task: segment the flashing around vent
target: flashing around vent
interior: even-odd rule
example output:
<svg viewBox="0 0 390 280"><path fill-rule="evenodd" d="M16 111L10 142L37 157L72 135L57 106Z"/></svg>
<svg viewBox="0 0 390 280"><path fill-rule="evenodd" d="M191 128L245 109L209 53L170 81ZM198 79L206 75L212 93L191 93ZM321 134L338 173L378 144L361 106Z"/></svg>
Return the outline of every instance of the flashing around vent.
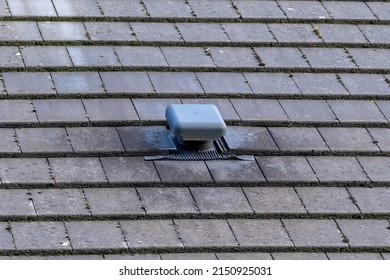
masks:
<svg viewBox="0 0 390 280"><path fill-rule="evenodd" d="M145 160L205 160L228 159L255 160L253 156L245 155L234 155L230 150L224 138L226 133L227 127L216 106L209 104L172 104L167 107L165 115L168 123L169 134L176 146L177 150L172 153L162 155L150 156L145 156Z"/></svg>

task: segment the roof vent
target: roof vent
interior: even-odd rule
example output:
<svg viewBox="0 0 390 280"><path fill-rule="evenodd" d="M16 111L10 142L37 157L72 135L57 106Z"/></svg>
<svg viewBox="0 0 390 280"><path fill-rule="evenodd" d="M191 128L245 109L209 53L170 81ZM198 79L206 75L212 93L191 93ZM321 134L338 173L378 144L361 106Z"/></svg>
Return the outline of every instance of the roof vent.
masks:
<svg viewBox="0 0 390 280"><path fill-rule="evenodd" d="M215 105L207 104L172 104L167 107L165 115L169 126L176 142L182 147L188 150L197 151L206 151L213 148L213 141L225 136L227 127L224 121Z"/></svg>
<svg viewBox="0 0 390 280"><path fill-rule="evenodd" d="M145 160L214 160L229 159L254 160L254 156L240 155L236 155L232 154L224 138L227 128L224 121L215 105L207 104L172 104L167 107L165 115L168 123L169 134L177 148L178 149L168 154L151 156L144 156Z"/></svg>

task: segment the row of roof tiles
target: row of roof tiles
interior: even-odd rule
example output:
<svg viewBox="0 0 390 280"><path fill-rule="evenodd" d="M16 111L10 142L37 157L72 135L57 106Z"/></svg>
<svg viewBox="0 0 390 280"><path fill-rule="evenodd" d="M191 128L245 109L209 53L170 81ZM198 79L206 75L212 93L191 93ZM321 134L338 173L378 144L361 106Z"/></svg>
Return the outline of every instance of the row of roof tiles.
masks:
<svg viewBox="0 0 390 280"><path fill-rule="evenodd" d="M218 97L222 95L231 96L248 96L265 97L270 96L311 98L321 96L329 98L341 97L362 98L367 97L388 98L390 94L390 75L372 74L339 74L319 73L315 74L307 73L234 73L170 72L107 72L6 72L0 73L0 98L22 97L27 96L33 97L50 96L64 97L73 96L114 96L166 97L175 95L179 97L192 96Z"/></svg>
<svg viewBox="0 0 390 280"><path fill-rule="evenodd" d="M262 156L256 157L256 161L184 161L179 164L174 161L163 161L149 162L140 157L116 157L38 158L0 158L0 176L3 187L12 186L40 186L51 185L64 186L85 184L90 185L121 185L126 186L130 184L177 184L181 185L196 184L204 185L211 184L223 185L246 184L260 185L266 183L301 183L305 184L332 183L342 183L355 185L362 183L380 183L389 184L390 164L389 157L368 157L298 156Z"/></svg>
<svg viewBox="0 0 390 280"><path fill-rule="evenodd" d="M0 0L0 16L11 16L16 17L20 16L67 17L122 17L157 18L212 19L224 18L239 19L267 18L286 19L323 19L374 20L389 20L390 5L376 2L326 1L271 1L225 0L209 0L205 1L189 0L158 1L146 0L87 0L80 2L68 0L30 0L27 5L21 0Z"/></svg>
<svg viewBox="0 0 390 280"><path fill-rule="evenodd" d="M357 25L343 24L276 24L254 23L163 23L141 22L57 22L5 21L0 23L0 37L3 42L21 42L25 41L38 43L43 41L52 43L69 41L73 43L78 42L124 42L129 43L138 41L140 43L157 42L161 45L165 42L176 43L221 43L226 46L232 43L257 44L262 43L287 43L291 44L302 43L310 45L315 43L364 44L389 44L390 29L385 25L367 25L361 24Z"/></svg>
<svg viewBox="0 0 390 280"><path fill-rule="evenodd" d="M216 69L220 70L227 69L264 69L303 69L350 70L388 70L390 53L390 49L342 48L290 48L280 47L276 48L266 47L260 48L230 47L212 47L208 48L196 47L175 47L103 46L32 46L20 47L2 46L0 50L1 67L6 69L41 68L57 68L61 69L74 68L115 68L128 67L132 68L193 69Z"/></svg>

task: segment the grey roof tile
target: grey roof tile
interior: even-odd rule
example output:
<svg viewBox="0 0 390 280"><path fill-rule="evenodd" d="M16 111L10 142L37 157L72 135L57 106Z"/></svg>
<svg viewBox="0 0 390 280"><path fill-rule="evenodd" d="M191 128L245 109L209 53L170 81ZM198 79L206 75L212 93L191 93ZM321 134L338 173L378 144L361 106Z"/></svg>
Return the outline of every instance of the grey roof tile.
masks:
<svg viewBox="0 0 390 280"><path fill-rule="evenodd" d="M181 162L173 161L156 161L155 164L157 171L161 178L162 182L168 184L173 183L177 184L188 183L198 184L211 183L214 181L213 180L206 165L203 161L179 161Z"/></svg>
<svg viewBox="0 0 390 280"><path fill-rule="evenodd" d="M244 214L253 213L253 211L240 187L215 187L205 188L191 187L190 189L195 201L197 206L199 209L201 214Z"/></svg>
<svg viewBox="0 0 390 280"><path fill-rule="evenodd" d="M20 47L21 53L26 67L37 67L41 68L50 67L72 67L73 65L66 48L58 46L32 46L30 47Z"/></svg>
<svg viewBox="0 0 390 280"><path fill-rule="evenodd" d="M231 42L238 42L242 43L243 42L247 43L260 42L264 43L266 42L273 43L277 43L274 37L270 31L267 24L259 23L223 23L222 26L229 38ZM269 2L267 1L259 1L262 2ZM244 3L243 1L239 3Z"/></svg>
<svg viewBox="0 0 390 280"><path fill-rule="evenodd" d="M252 90L248 85L244 77L241 73L219 73L205 72L201 72L196 74L206 94L252 94Z"/></svg>
<svg viewBox="0 0 390 280"><path fill-rule="evenodd" d="M170 67L180 68L195 67L199 67L212 68L216 67L210 56L207 55L205 50L201 47L187 48L189 47L162 47L161 49Z"/></svg>
<svg viewBox="0 0 390 280"><path fill-rule="evenodd" d="M368 43L366 38L363 34L359 27L355 25L345 24L315 24L314 26L316 31L325 43L340 43L338 44L344 43L359 44Z"/></svg>
<svg viewBox="0 0 390 280"><path fill-rule="evenodd" d="M390 158L388 157L358 157L358 160L364 170L367 174L371 181L376 182L388 182L390 179Z"/></svg>
<svg viewBox="0 0 390 280"><path fill-rule="evenodd" d="M241 16L245 19L269 18L276 18L285 19L286 17L283 12L279 7L276 1L268 1L246 0L234 0L233 2L238 9Z"/></svg>
<svg viewBox="0 0 390 280"><path fill-rule="evenodd" d="M382 114L386 117L389 122L390 120L390 102L388 101L376 101L376 103L380 110Z"/></svg>
<svg viewBox="0 0 390 280"><path fill-rule="evenodd" d="M270 253L216 253L218 260L272 260Z"/></svg>
<svg viewBox="0 0 390 280"><path fill-rule="evenodd" d="M5 216L11 217L12 216L35 216L36 214L33 202L31 198L31 192L27 189L0 189L0 216L4 217Z"/></svg>
<svg viewBox="0 0 390 280"><path fill-rule="evenodd" d="M121 65L118 60L113 47L109 46L68 46L67 49L73 64L76 67L117 67ZM119 57L121 55L118 53Z"/></svg>
<svg viewBox="0 0 390 280"><path fill-rule="evenodd" d="M0 15L3 16L10 16L10 12L7 4L5 1L5 0L1 1L0 2Z"/></svg>
<svg viewBox="0 0 390 280"><path fill-rule="evenodd" d="M23 22L0 22L0 39L3 41L42 41L42 38L38 29L38 25L34 22L27 21Z"/></svg>
<svg viewBox="0 0 390 280"><path fill-rule="evenodd" d="M157 249L166 248L182 248L183 244L178 235L175 229L175 223L170 219L162 219L160 220L152 220L124 221L120 221L121 226L129 248L153 248Z"/></svg>
<svg viewBox="0 0 390 280"><path fill-rule="evenodd" d="M331 260L381 260L383 259L379 253L343 253L327 252L326 254L329 258Z"/></svg>
<svg viewBox="0 0 390 280"><path fill-rule="evenodd" d="M390 189L387 187L367 188L359 187L354 188L348 188L348 189L362 213L388 213L390 210L390 206L388 202L390 198Z"/></svg>
<svg viewBox="0 0 390 280"><path fill-rule="evenodd" d="M313 68L324 69L330 68L331 69L356 69L357 67L344 49L338 48L301 48L302 52L307 58L310 64Z"/></svg>
<svg viewBox="0 0 390 280"><path fill-rule="evenodd" d="M170 253L164 253L166 254L161 254L161 259L164 260L217 260L217 258L215 254L213 253L174 253L168 254Z"/></svg>
<svg viewBox="0 0 390 280"><path fill-rule="evenodd" d="M338 74L342 82L348 90L351 95L376 96L386 96L390 95L390 87L383 75L375 74Z"/></svg>
<svg viewBox="0 0 390 280"><path fill-rule="evenodd" d="M168 65L166 60L160 48L154 47L138 47L140 46L128 47L121 46L119 47L115 47L115 51L119 59L122 66L137 67L167 67Z"/></svg>
<svg viewBox="0 0 390 280"><path fill-rule="evenodd" d="M109 95L112 94L140 94L153 93L154 89L149 78L147 73L141 72L99 72L104 85L104 87Z"/></svg>
<svg viewBox="0 0 390 280"><path fill-rule="evenodd" d="M6 90L9 95L55 95L56 91L50 73L45 72L43 73L16 72L6 72L8 73L3 73L3 77Z"/></svg>
<svg viewBox="0 0 390 280"><path fill-rule="evenodd" d="M287 252L283 253L277 252L276 253L272 253L272 256L274 260L328 260L327 255L323 252L309 252L311 253L305 252Z"/></svg>
<svg viewBox="0 0 390 280"><path fill-rule="evenodd" d="M386 2L368 2L366 3L373 13L377 16L379 20L389 20L390 18L390 3Z"/></svg>
<svg viewBox="0 0 390 280"><path fill-rule="evenodd" d="M221 24L217 23L176 23L176 25L186 43L194 42L198 43L201 42L205 43L206 42L210 43L211 42L215 43L216 42L230 42L229 38L222 28Z"/></svg>
<svg viewBox="0 0 390 280"><path fill-rule="evenodd" d="M293 79L291 79L290 75L283 73L244 73L244 75L254 93L254 94L265 95L300 95L301 93L295 83Z"/></svg>
<svg viewBox="0 0 390 280"><path fill-rule="evenodd" d="M105 16L116 17L146 17L146 11L142 4L137 0L99 0L99 5L101 8Z"/></svg>
<svg viewBox="0 0 390 280"><path fill-rule="evenodd" d="M34 100L33 102L40 123L64 123L68 122L83 123L87 123L88 121L82 102L78 99L68 99L70 100L60 99L45 100Z"/></svg>
<svg viewBox="0 0 390 280"><path fill-rule="evenodd" d="M277 100L267 99L262 100L258 99L251 100L247 99L230 99L233 105L240 117L244 121L275 121L280 122L287 121L288 117Z"/></svg>
<svg viewBox="0 0 390 280"><path fill-rule="evenodd" d="M263 63L265 68L272 68L283 69L287 68L304 69L308 69L311 67L307 61L303 56L299 49L290 47L290 48L285 47L275 48L264 47L262 48L255 48L255 50L258 55Z"/></svg>
<svg viewBox="0 0 390 280"><path fill-rule="evenodd" d="M133 34L139 42L151 42L155 41L162 42L182 42L183 40L180 35L178 31L173 23L164 23L142 22L130 22L131 30L135 33ZM123 38L123 36L119 36L119 38Z"/></svg>
<svg viewBox="0 0 390 280"><path fill-rule="evenodd" d="M9 224L4 222L1 222L0 225L0 249L4 250L14 250L15 248L13 237L11 234Z"/></svg>
<svg viewBox="0 0 390 280"><path fill-rule="evenodd" d="M190 72L181 72L177 73L167 72L150 72L149 75L151 81L157 93L162 95L167 94L188 95L186 94L193 95L195 94L200 95L205 94L195 74Z"/></svg>
<svg viewBox="0 0 390 280"><path fill-rule="evenodd" d="M322 41L320 37L314 32L313 27L309 24L268 24L269 27L272 33L276 38L279 43L285 42L292 43L298 43L302 42L309 43L321 43Z"/></svg>
<svg viewBox="0 0 390 280"><path fill-rule="evenodd" d="M84 25L89 38L92 41L126 41L124 42L136 41L136 37L132 33L132 31L129 24L124 22L85 22Z"/></svg>
<svg viewBox="0 0 390 280"><path fill-rule="evenodd" d="M346 96L350 94L348 92L335 74L323 74L299 73L295 73L291 75L293 80L303 95L312 97L313 96L323 95L330 96L334 95L341 96Z"/></svg>
<svg viewBox="0 0 390 280"><path fill-rule="evenodd" d="M161 260L160 255L158 254L120 254L122 255L116 254L105 254L104 257L105 260Z"/></svg>
<svg viewBox="0 0 390 280"><path fill-rule="evenodd" d="M359 28L368 39L369 42L373 44L389 44L390 42L390 38L389 40L390 34L390 28L389 26L381 25L376 26L372 25L359 25Z"/></svg>
<svg viewBox="0 0 390 280"><path fill-rule="evenodd" d="M58 94L78 94L76 93L85 94L92 94L96 95L101 94L101 95L105 94L101 78L97 72L55 72L51 74L55 84L55 88Z"/></svg>
<svg viewBox="0 0 390 280"><path fill-rule="evenodd" d="M278 1L278 3L288 18L293 19L327 19L331 17L321 2L317 1Z"/></svg>
<svg viewBox="0 0 390 280"><path fill-rule="evenodd" d="M160 121L165 120L165 113L166 107L172 104L181 104L180 99L133 99L134 106L141 121Z"/></svg>
<svg viewBox="0 0 390 280"><path fill-rule="evenodd" d="M201 2L195 0L189 0L188 2L190 6L195 13L197 18L238 18L239 14L237 13L232 5L231 1L225 0L205 0Z"/></svg>
<svg viewBox="0 0 390 280"><path fill-rule="evenodd" d="M12 16L46 16L55 17L57 16L56 9L55 9L51 0L33 0L26 2L22 0L11 0L7 1Z"/></svg>
<svg viewBox="0 0 390 280"><path fill-rule="evenodd" d="M40 32L44 41L76 41L74 40L83 41L88 41L88 37L86 35L86 30L84 24L81 22L37 22Z"/></svg>
<svg viewBox="0 0 390 280"><path fill-rule="evenodd" d="M365 49L353 48L349 48L348 51L352 56L357 65L361 69L388 69L390 62L390 50L386 49Z"/></svg>
<svg viewBox="0 0 390 280"><path fill-rule="evenodd" d="M174 0L161 2L159 1L148 0L144 0L145 6L148 12L152 18L169 18L173 17L178 18L191 18L193 17L191 9L189 5L183 0Z"/></svg>
<svg viewBox="0 0 390 280"><path fill-rule="evenodd" d="M18 154L21 152L19 146L17 142L17 138L14 129L10 129L4 128L0 130L0 153L11 154Z"/></svg>
<svg viewBox="0 0 390 280"><path fill-rule="evenodd" d="M368 130L370 134L382 152L389 152L390 150L390 129L386 128L368 128Z"/></svg>
<svg viewBox="0 0 390 280"><path fill-rule="evenodd" d="M83 16L85 17L96 16L94 17L101 16L102 16L102 12L100 10L97 2L93 0L86 0L82 2L76 2L69 0L53 0L53 3L58 14L58 16L65 17Z"/></svg>
<svg viewBox="0 0 390 280"><path fill-rule="evenodd" d="M337 2L329 1L324 1L323 4L329 12L333 19L368 19L375 20L376 18L367 5L363 2L355 2L341 1Z"/></svg>
<svg viewBox="0 0 390 280"><path fill-rule="evenodd" d="M20 48L18 47L13 47L1 46L0 49L0 67L11 68L11 69L24 68L24 64L21 53L20 52Z"/></svg>
<svg viewBox="0 0 390 280"><path fill-rule="evenodd" d="M37 123L38 121L36 114L35 114L33 105L30 100L0 100L0 123L4 124L33 123Z"/></svg>
<svg viewBox="0 0 390 280"><path fill-rule="evenodd" d="M80 184L78 185L86 184L90 184L94 185L99 184L103 184L107 183L107 179L101 164L99 158L89 157L83 158L48 158L49 162L54 179L57 185L61 185Z"/></svg>
<svg viewBox="0 0 390 280"><path fill-rule="evenodd" d="M243 68L260 68L260 63L256 57L254 51L250 48L242 48L238 47L234 48L226 47L210 47L209 50L214 62L218 68L234 68L238 67Z"/></svg>

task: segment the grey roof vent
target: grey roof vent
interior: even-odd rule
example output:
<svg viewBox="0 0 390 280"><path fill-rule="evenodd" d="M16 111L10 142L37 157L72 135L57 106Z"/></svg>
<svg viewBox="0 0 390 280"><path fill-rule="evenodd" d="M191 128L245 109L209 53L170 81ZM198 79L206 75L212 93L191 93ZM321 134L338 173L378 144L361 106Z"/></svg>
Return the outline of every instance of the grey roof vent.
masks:
<svg viewBox="0 0 390 280"><path fill-rule="evenodd" d="M254 157L250 155L236 155L232 154L224 138L227 128L224 121L215 105L207 104L174 104L168 106L165 114L168 124L168 133L176 146L176 150L167 154L151 156L144 156L145 160L216 160L229 159L254 160Z"/></svg>
<svg viewBox="0 0 390 280"><path fill-rule="evenodd" d="M209 150L213 148L213 141L225 136L227 127L216 106L209 104L172 104L167 107L165 115L169 126L176 142L182 147L188 150L203 151Z"/></svg>

